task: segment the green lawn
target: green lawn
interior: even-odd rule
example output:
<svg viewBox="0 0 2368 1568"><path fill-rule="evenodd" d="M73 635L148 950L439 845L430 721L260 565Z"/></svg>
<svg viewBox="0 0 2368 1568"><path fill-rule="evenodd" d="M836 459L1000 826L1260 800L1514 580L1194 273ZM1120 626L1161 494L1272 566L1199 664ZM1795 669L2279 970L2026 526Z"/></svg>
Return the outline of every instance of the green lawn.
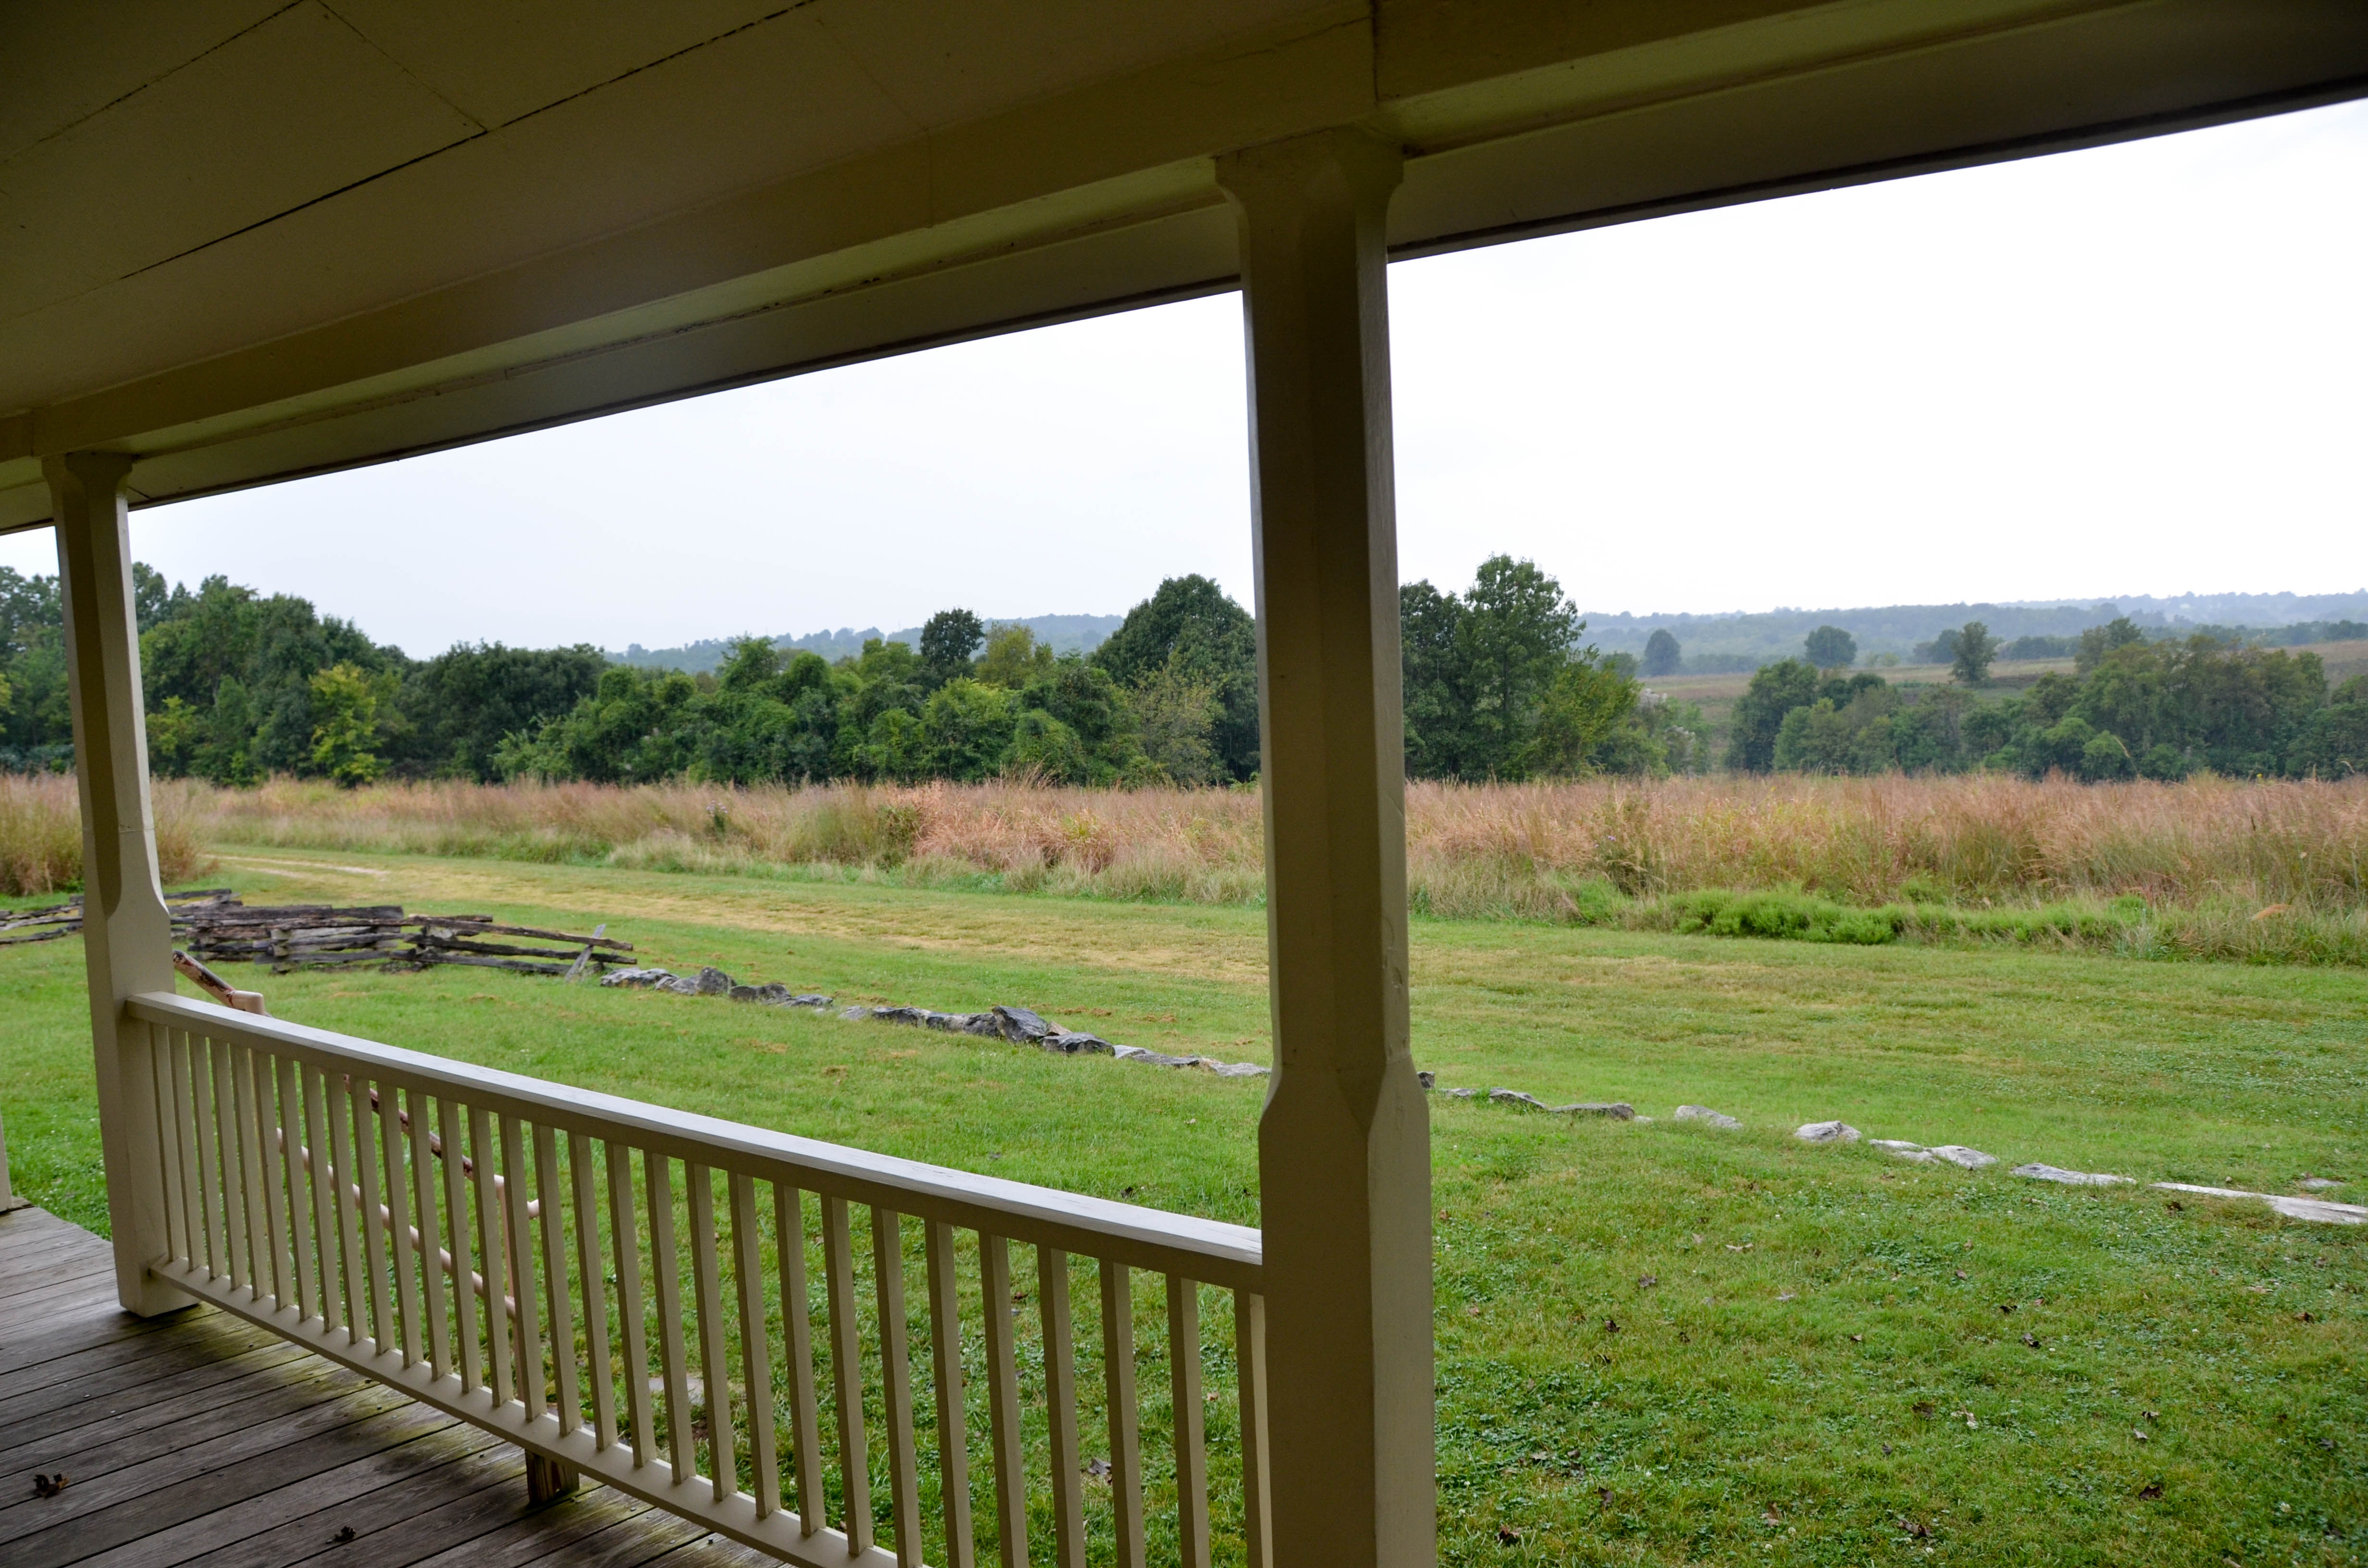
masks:
<svg viewBox="0 0 2368 1568"><path fill-rule="evenodd" d="M1454 1562L2356 1562L2368 1553L2368 1383L2361 1371L2368 1234L2147 1189L2061 1190L2006 1176L2021 1161L2284 1192L2305 1173L2368 1178L2368 988L2349 972L1930 948L1848 948L1429 921L1414 929L1415 1054L1447 1085L1521 1087L1546 1100L1630 1099L1653 1124L1578 1123L1485 1105L1435 1101L1441 1555ZM250 975L282 1017L900 1154L1254 1224L1259 1085L772 1009L450 970L417 975ZM231 851L217 877L257 902L323 896L611 929L670 968L716 962L744 978L960 1011L1012 1001L1121 1042L1252 1061L1268 1054L1262 917L1255 912L489 863ZM0 1090L19 1188L80 1223L103 1227L76 942L0 949ZM1906 1165L1869 1147L1805 1147L1791 1128L1837 1116L1876 1136L1976 1145L2004 1163L1984 1173ZM1671 1122L1689 1100L1743 1118L1740 1133Z"/></svg>

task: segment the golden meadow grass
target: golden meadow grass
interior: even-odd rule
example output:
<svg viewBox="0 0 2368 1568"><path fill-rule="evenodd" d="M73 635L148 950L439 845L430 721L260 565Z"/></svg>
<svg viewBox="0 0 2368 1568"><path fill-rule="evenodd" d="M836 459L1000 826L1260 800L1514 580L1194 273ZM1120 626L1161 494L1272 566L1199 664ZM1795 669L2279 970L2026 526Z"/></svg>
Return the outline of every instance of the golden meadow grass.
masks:
<svg viewBox="0 0 2368 1568"><path fill-rule="evenodd" d="M1472 786L1417 782L1407 790L1408 884L1416 911L1432 916L1684 926L1674 896L1718 889L1796 894L1849 907L1921 907L1926 917L1894 921L1902 935L2059 935L2093 946L2100 932L2071 929L2117 900L2144 900L2147 943L2217 957L2368 959L2368 782L2223 780L2092 786L1997 777L1844 779L1785 777ZM169 880L198 873L204 846L226 845L616 865L634 869L889 881L909 885L1207 903L1254 903L1263 896L1259 803L1256 790L1060 789L1020 784L733 788L683 783L658 785L402 783L355 790L283 778L246 791L164 780L155 794ZM70 780L0 779L0 877L10 892L48 892L80 874ZM1929 911L2038 910L2072 910L2045 929L1931 919Z"/></svg>

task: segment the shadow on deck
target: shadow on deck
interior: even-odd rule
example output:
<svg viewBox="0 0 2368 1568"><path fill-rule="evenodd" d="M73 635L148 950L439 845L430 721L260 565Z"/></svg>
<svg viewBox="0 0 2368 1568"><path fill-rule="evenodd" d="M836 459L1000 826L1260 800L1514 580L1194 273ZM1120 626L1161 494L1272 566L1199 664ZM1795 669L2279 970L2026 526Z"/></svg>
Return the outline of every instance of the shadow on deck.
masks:
<svg viewBox="0 0 2368 1568"><path fill-rule="evenodd" d="M622 1568L746 1568L773 1561L609 1489L593 1485L547 1506L529 1506L522 1450L206 1306L144 1322L117 1307L108 1244L35 1208L0 1215L0 1560L13 1568L165 1568L177 1564L271 1568L302 1562L392 1568L509 1568L532 1562ZM40 1495L35 1478L63 1474L67 1483L53 1495Z"/></svg>

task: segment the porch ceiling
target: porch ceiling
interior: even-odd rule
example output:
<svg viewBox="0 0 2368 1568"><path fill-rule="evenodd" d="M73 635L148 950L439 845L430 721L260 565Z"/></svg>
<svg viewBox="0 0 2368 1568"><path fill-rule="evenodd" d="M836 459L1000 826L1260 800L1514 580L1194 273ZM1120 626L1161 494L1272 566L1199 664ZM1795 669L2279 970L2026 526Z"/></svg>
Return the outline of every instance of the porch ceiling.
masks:
<svg viewBox="0 0 2368 1568"><path fill-rule="evenodd" d="M1334 124L1361 122L1409 150L1390 236L1402 255L2117 139L2368 93L2368 9L2354 0L162 0L108 6L28 0L6 25L17 71L0 110L0 529L47 520L40 455L95 446L141 454L134 494L157 501L334 469L937 342L1229 287L1235 229L1212 176L1215 153Z"/></svg>

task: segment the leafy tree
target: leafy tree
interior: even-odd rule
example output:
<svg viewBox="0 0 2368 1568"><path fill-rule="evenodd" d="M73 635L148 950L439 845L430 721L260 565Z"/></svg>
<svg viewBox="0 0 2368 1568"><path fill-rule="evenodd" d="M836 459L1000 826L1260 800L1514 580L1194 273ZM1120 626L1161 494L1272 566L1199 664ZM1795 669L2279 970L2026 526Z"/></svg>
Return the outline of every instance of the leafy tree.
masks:
<svg viewBox="0 0 2368 1568"><path fill-rule="evenodd" d="M1402 697L1407 772L1417 778L1463 777L1470 741L1468 727L1470 707L1457 635L1465 609L1460 597L1441 593L1426 580L1401 585Z"/></svg>
<svg viewBox="0 0 2368 1568"><path fill-rule="evenodd" d="M962 781L979 781L997 772L1011 741L1018 714L1016 696L1007 689L958 676L933 691L920 715L928 770L934 776Z"/></svg>
<svg viewBox="0 0 2368 1568"><path fill-rule="evenodd" d="M922 629L919 653L927 682L934 688L955 679L971 676L974 661L986 640L986 628L977 616L966 608L942 610L930 617Z"/></svg>
<svg viewBox="0 0 2368 1568"><path fill-rule="evenodd" d="M1967 621L1957 632L1951 659L1952 678L1963 686L1975 687L1986 684L1998 644L1983 622Z"/></svg>
<svg viewBox="0 0 2368 1568"><path fill-rule="evenodd" d="M1804 660L1788 659L1763 666L1754 674L1744 695L1737 700L1732 717L1726 764L1734 771L1768 772L1774 765L1775 746L1785 717L1795 709L1806 707L1817 699L1818 672Z"/></svg>
<svg viewBox="0 0 2368 1568"><path fill-rule="evenodd" d="M2140 644L2146 641L2145 632L2126 617L2118 617L2102 625L2081 631L2073 653L2077 674L2085 676L2094 672L2107 656L2124 647Z"/></svg>
<svg viewBox="0 0 2368 1568"><path fill-rule="evenodd" d="M1656 629L1647 640L1642 663L1642 673L1648 677L1661 677L1678 674L1681 666L1681 651L1679 640L1666 629Z"/></svg>
<svg viewBox="0 0 2368 1568"><path fill-rule="evenodd" d="M1144 754L1176 784L1201 785L1216 781L1221 765L1212 739L1219 714L1216 684L1188 670L1178 650L1152 674L1136 681L1131 698L1142 727Z"/></svg>
<svg viewBox="0 0 2368 1568"><path fill-rule="evenodd" d="M1474 777L1519 777L1531 742L1541 703L1568 659L1573 642L1585 625L1556 581L1531 562L1499 555L1484 562L1464 598L1465 611L1457 627L1457 650L1471 703L1472 755L1466 762Z"/></svg>
<svg viewBox="0 0 2368 1568"><path fill-rule="evenodd" d="M314 768L347 789L376 780L381 769L373 750L377 731L380 684L369 674L350 663L341 663L314 674L310 682L311 710L314 717L310 759Z"/></svg>
<svg viewBox="0 0 2368 1568"><path fill-rule="evenodd" d="M1805 640L1804 648L1809 662L1821 670L1847 667L1856 661L1857 648L1854 637L1846 630L1830 625L1821 625L1809 633Z"/></svg>
<svg viewBox="0 0 2368 1568"><path fill-rule="evenodd" d="M529 730L542 721L566 712L596 690L607 662L597 649L584 645L563 649L525 650L494 644L461 644L404 672L396 703L394 733L386 753L390 766L401 771L491 781L499 776L493 760L507 735Z"/></svg>
<svg viewBox="0 0 2368 1568"><path fill-rule="evenodd" d="M1208 687L1213 707L1207 739L1213 759L1212 779L1238 781L1255 778L1259 767L1256 626L1253 618L1210 579L1194 574L1164 580L1150 598L1133 607L1121 626L1094 651L1090 660L1121 685L1141 693L1173 665L1176 679Z"/></svg>
<svg viewBox="0 0 2368 1568"><path fill-rule="evenodd" d="M1050 670L1055 659L1050 647L1037 642L1031 628L1015 624L996 627L987 634L985 654L977 661L976 678L984 682L1016 691Z"/></svg>
<svg viewBox="0 0 2368 1568"><path fill-rule="evenodd" d="M1585 777L1602 770L1615 742L1636 710L1640 689L1633 679L1589 650L1564 664L1544 696L1522 763L1522 772L1549 776ZM1653 767L1632 756L1630 771L1663 771L1667 767Z"/></svg>

